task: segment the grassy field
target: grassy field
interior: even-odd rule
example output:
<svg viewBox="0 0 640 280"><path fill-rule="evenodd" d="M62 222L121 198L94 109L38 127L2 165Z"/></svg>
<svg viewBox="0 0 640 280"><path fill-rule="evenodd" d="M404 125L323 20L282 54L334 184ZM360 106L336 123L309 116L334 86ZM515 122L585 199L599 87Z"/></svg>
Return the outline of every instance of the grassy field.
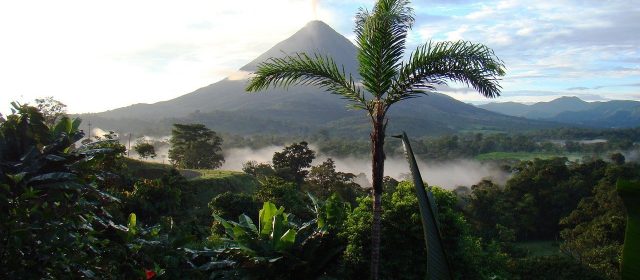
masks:
<svg viewBox="0 0 640 280"><path fill-rule="evenodd" d="M565 154L551 153L529 152L492 152L490 153L480 154L475 157L476 160L484 161L493 160L532 160L536 158L543 159L547 159L555 157L566 157L570 160L576 160L582 158L583 154Z"/></svg>
<svg viewBox="0 0 640 280"><path fill-rule="evenodd" d="M161 177L166 171L171 169L171 166L163 164L143 161L135 159L124 157L124 163L125 167L133 176L138 177L149 179L157 179Z"/></svg>
<svg viewBox="0 0 640 280"><path fill-rule="evenodd" d="M193 202L204 208L216 195L226 192L247 193L253 193L259 185L258 181L253 177L242 172L235 171L202 169L198 170L190 169L183 169L178 171L189 181L189 188L194 194L197 201ZM156 179L161 178L166 171L171 169L171 165L147 162L129 158L125 158L125 165L128 171L134 176L149 179Z"/></svg>
<svg viewBox="0 0 640 280"><path fill-rule="evenodd" d="M513 244L515 247L526 252L528 256L549 256L562 254L556 241L530 241L528 242L521 242Z"/></svg>

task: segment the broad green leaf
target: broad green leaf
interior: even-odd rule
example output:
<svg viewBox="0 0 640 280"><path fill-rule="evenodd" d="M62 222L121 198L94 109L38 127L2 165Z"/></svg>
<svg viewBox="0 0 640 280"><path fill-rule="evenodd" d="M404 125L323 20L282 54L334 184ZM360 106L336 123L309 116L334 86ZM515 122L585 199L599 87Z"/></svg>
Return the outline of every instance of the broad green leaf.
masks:
<svg viewBox="0 0 640 280"><path fill-rule="evenodd" d="M291 248L295 242L297 233L297 231L293 229L289 229L280 237L279 242L276 243L275 249L281 251L281 250L285 250Z"/></svg>
<svg viewBox="0 0 640 280"><path fill-rule="evenodd" d="M61 135L59 134L64 133L68 134L72 131L72 127L73 125L71 120L67 116L63 116L57 123L54 127L53 130L53 135L56 136Z"/></svg>
<svg viewBox="0 0 640 280"><path fill-rule="evenodd" d="M273 217L277 214L278 210L274 204L270 202L264 202L263 207L259 212L259 222L260 234L263 236L267 236L271 235L273 222Z"/></svg>
<svg viewBox="0 0 640 280"><path fill-rule="evenodd" d="M452 279L450 269L438 227L436 207L434 199L430 192L425 187L407 136L403 131L403 134L395 137L402 139L406 157L409 163L410 169L412 174L414 186L418 198L419 206L423 227L424 237L427 250L427 274L428 279Z"/></svg>
<svg viewBox="0 0 640 280"><path fill-rule="evenodd" d="M639 279L640 273L640 243L640 181L633 181L619 180L617 183L617 190L625 205L628 216L622 255L621 272L621 276L623 280Z"/></svg>
<svg viewBox="0 0 640 280"><path fill-rule="evenodd" d="M253 222L251 218L244 214L242 214L239 216L239 220L240 224L241 225L250 229L256 234L258 234L258 232L257 228Z"/></svg>
<svg viewBox="0 0 640 280"><path fill-rule="evenodd" d="M280 239L287 229L288 227L287 222L286 224L284 215L277 215L273 217L272 224L272 229L273 229L270 236L273 242L274 246L276 246Z"/></svg>
<svg viewBox="0 0 640 280"><path fill-rule="evenodd" d="M85 186L81 184L73 181L69 181L65 182L59 182L46 184L41 186L36 186L41 189L47 188L45 189L53 189L74 190L79 190L81 189Z"/></svg>
<svg viewBox="0 0 640 280"><path fill-rule="evenodd" d="M22 173L14 174L6 174L7 176L8 177L16 184L21 182L27 173L25 172L20 172Z"/></svg>
<svg viewBox="0 0 640 280"><path fill-rule="evenodd" d="M212 214L215 220L222 224L225 229L225 231L229 237L234 238L235 238L235 236L233 230L233 226L227 221L219 216L215 214Z"/></svg>
<svg viewBox="0 0 640 280"><path fill-rule="evenodd" d="M128 229L131 234L134 235L137 233L137 229L136 226L137 222L137 218L135 213L131 213L129 216L128 223Z"/></svg>
<svg viewBox="0 0 640 280"><path fill-rule="evenodd" d="M69 180L73 180L77 178L76 174L65 172L54 172L52 173L48 173L31 178L27 183L31 183L39 181L52 181Z"/></svg>
<svg viewBox="0 0 640 280"><path fill-rule="evenodd" d="M235 225L237 226L233 226L232 231L233 231L234 239L239 245L244 247L248 247L249 244L246 243L250 238L248 233L245 228L239 225Z"/></svg>
<svg viewBox="0 0 640 280"><path fill-rule="evenodd" d="M72 125L72 131L76 131L78 130L80 125L82 121L80 118L75 118L74 120L73 118Z"/></svg>
<svg viewBox="0 0 640 280"><path fill-rule="evenodd" d="M325 202L323 208L324 215L326 220L327 228L332 227L339 227L342 223L346 216L345 209L345 205L337 195L334 194L328 198Z"/></svg>
<svg viewBox="0 0 640 280"><path fill-rule="evenodd" d="M64 161L67 159L64 157L59 156L51 154L50 154L45 157L45 158L50 161L59 162Z"/></svg>
<svg viewBox="0 0 640 280"><path fill-rule="evenodd" d="M87 278L92 279L96 277L94 276L96 276L94 272L88 269L84 269L79 271Z"/></svg>

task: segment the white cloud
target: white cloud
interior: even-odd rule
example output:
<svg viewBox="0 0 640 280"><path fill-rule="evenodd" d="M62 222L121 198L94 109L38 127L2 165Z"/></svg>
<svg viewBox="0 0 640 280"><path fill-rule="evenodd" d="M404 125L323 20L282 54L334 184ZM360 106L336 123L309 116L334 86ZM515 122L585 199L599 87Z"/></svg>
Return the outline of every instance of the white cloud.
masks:
<svg viewBox="0 0 640 280"><path fill-rule="evenodd" d="M135 1L115 0L111 1L63 0L57 1L28 0L24 1L0 1L0 32L2 39L0 46L0 110L5 112L10 100L30 101L37 97L52 96L69 105L70 112L99 111L141 102L150 103L173 98L222 79L297 30L317 15L352 40L353 16L359 6L371 8L374 0L343 1L333 0L247 0L225 1L187 0L178 2L145 0ZM628 80L638 76L640 56L640 26L640 11L634 1L622 0L600 1L571 0L551 1L495 0L491 1L438 1L427 4L417 1L413 2L419 15L415 28L409 39L409 49L432 38L438 40L468 40L488 44L506 64L509 75L501 82L506 90L527 89L531 86L566 88L588 78ZM312 2L318 4L315 15ZM560 86L561 79L568 81Z"/></svg>
<svg viewBox="0 0 640 280"><path fill-rule="evenodd" d="M282 0L260 1L245 0L227 1L129 1L119 0L103 2L72 0L56 1L3 1L0 5L0 32L3 36L3 42L0 46L0 76L4 82L0 84L2 109L13 99L28 101L38 97L51 95L69 105L70 112L81 112L103 110L141 102L155 102L176 97L223 78L216 74L228 69L237 69L279 41L283 40L314 18L311 0ZM317 12L319 18L329 22L334 21L331 11L319 5Z"/></svg>
<svg viewBox="0 0 640 280"><path fill-rule="evenodd" d="M466 32L470 29L469 28L467 25L462 25L462 26L450 32L447 32L446 35L447 35L446 40L453 41L461 40L465 39L464 34Z"/></svg>

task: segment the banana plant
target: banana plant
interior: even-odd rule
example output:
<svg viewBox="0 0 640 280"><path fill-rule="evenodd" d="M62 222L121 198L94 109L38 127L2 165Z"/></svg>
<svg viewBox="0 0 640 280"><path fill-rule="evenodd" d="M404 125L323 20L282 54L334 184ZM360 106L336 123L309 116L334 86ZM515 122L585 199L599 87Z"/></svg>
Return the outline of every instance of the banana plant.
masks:
<svg viewBox="0 0 640 280"><path fill-rule="evenodd" d="M278 207L270 202L265 202L259 213L257 226L251 218L244 214L240 215L237 222L226 220L219 216L214 214L214 219L224 227L226 238L225 243L212 250L190 251L195 259L204 256L211 260L199 266L201 270L212 271L212 277L235 279L243 277L254 279L297 279L319 277L344 249L344 245L338 242L335 233L345 219L348 207L335 196L330 197L327 201L321 201L309 194L312 204L309 208L316 214L316 218L304 223L298 223L292 214L285 213L284 207Z"/></svg>
<svg viewBox="0 0 640 280"><path fill-rule="evenodd" d="M422 222L425 242L427 250L427 269L428 279L452 279L447 257L443 245L440 235L439 227L437 219L438 215L434 198L431 192L425 187L413 153L411 147L409 140L405 132L400 135L394 137L402 140L406 158L407 158L412 176L414 185L418 199Z"/></svg>
<svg viewBox="0 0 640 280"><path fill-rule="evenodd" d="M296 239L297 231L294 225L289 222L290 214L284 213L284 207L276 207L272 202L265 202L259 213L258 227L249 216L244 214L240 215L238 222L228 221L213 213L214 219L220 223L225 228L225 232L228 237L235 242L240 249L251 256L264 256L258 259L264 261L274 262L281 258L281 253L290 248L294 243Z"/></svg>
<svg viewBox="0 0 640 280"><path fill-rule="evenodd" d="M617 191L624 203L628 214L622 257L621 270L621 278L624 280L638 279L640 276L640 194L640 181L633 181L619 180L617 183Z"/></svg>

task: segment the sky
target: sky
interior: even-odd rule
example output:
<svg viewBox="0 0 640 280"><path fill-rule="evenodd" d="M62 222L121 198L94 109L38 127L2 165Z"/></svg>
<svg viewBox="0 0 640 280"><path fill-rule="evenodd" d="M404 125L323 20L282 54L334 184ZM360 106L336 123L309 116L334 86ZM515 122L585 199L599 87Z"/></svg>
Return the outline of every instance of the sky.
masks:
<svg viewBox="0 0 640 280"><path fill-rule="evenodd" d="M311 20L318 19L324 21L349 39L353 39L353 18L360 7L372 9L374 0L237 0L233 1L199 0L168 1L164 0L108 1L82 0L29 0L15 1L1 0L0 8L0 112L7 114L10 101L29 102L36 98L51 96L68 105L69 113L98 112L138 103L152 103L177 97L225 78L277 43L287 38ZM473 91L454 84L441 90L459 100L476 104L497 101L537 102L551 100L561 96L577 96L588 101L619 99L640 100L640 0L563 0L543 1L507 0L485 1L447 0L412 1L417 19L409 35L409 51L428 41L465 40L486 44L506 63L507 73L501 82L503 88L502 97L489 101Z"/></svg>

